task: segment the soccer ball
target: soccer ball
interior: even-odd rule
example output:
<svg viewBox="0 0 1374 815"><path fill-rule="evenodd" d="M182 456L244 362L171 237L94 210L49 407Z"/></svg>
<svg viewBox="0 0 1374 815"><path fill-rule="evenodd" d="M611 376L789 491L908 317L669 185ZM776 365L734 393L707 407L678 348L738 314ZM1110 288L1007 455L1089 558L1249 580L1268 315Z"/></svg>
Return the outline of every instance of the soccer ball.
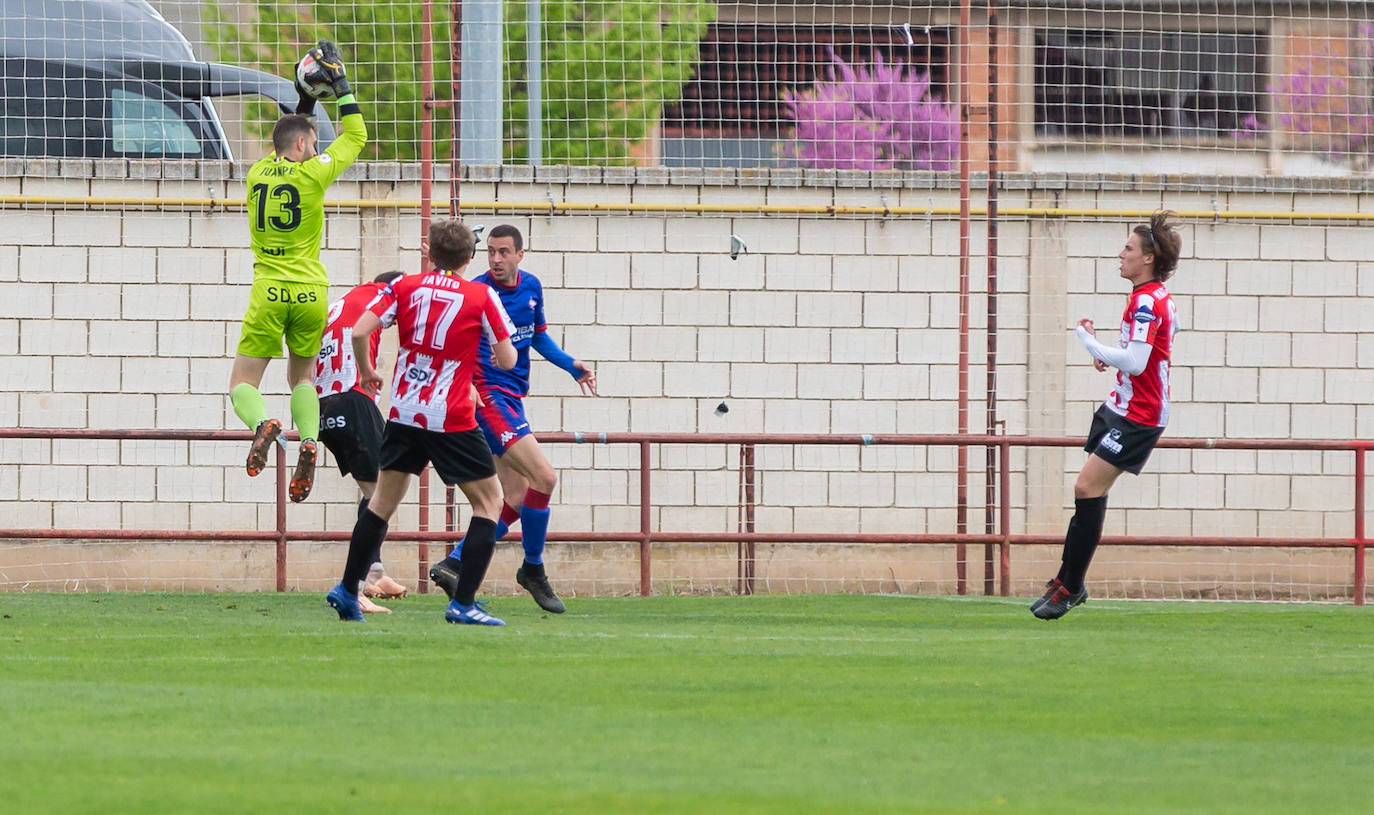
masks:
<svg viewBox="0 0 1374 815"><path fill-rule="evenodd" d="M325 74L314 53L307 53L296 66L296 83L315 99L323 99L333 95L332 85L325 79Z"/></svg>

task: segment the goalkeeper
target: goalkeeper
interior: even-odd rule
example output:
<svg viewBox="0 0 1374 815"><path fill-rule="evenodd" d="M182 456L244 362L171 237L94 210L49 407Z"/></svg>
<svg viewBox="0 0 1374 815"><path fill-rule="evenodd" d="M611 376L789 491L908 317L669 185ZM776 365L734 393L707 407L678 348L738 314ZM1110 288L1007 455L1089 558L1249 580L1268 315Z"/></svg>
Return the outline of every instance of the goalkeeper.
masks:
<svg viewBox="0 0 1374 815"><path fill-rule="evenodd" d="M295 82L300 100L295 113L280 117L272 131L273 152L254 164L246 178L249 228L254 259L254 280L231 375L230 396L236 415L255 433L246 465L249 476L257 476L266 466L268 453L282 431L282 421L270 417L259 387L269 361L282 355L283 340L288 353L287 382L291 389L290 411L301 440L289 491L292 502L304 501L313 487L320 419L319 405L313 383L314 366L328 318L328 277L319 257L324 218L323 193L358 156L367 139L367 129L349 85L337 46L323 39L296 65ZM317 133L312 117L316 93L336 96L343 132L322 154L317 151Z"/></svg>

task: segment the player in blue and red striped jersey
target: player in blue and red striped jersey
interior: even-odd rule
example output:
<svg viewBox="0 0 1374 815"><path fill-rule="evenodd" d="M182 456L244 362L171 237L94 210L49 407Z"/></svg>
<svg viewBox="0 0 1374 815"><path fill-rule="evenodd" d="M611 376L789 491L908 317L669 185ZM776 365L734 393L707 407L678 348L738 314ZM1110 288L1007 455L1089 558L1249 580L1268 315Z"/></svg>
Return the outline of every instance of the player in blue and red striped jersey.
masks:
<svg viewBox="0 0 1374 815"><path fill-rule="evenodd" d="M1093 358L1096 370L1118 369L1114 391L1096 411L1084 449L1090 454L1074 485L1075 512L1069 523L1059 573L1050 581L1043 596L1030 606L1036 618L1057 619L1087 599L1084 577L1102 534L1108 490L1123 471L1139 474L1167 424L1170 410L1170 363L1174 337L1178 327L1175 306L1164 283L1173 274L1181 253L1181 237L1168 220L1168 212L1155 213L1148 225L1135 226L1119 256L1120 276L1134 285L1121 319L1117 341L1110 347L1096 340L1091 319L1080 319L1075 334Z"/></svg>
<svg viewBox="0 0 1374 815"><path fill-rule="evenodd" d="M584 393L596 395L596 375L588 365L564 352L547 332L542 284L535 276L519 267L524 255L522 235L514 225L498 225L486 237L489 270L473 280L485 284L497 293L515 328L512 338L519 360L509 371L491 364L486 346L479 355L479 369L474 381L481 398L476 417L493 455L505 498L496 532L498 541L518 519L521 524L524 559L516 574L516 582L528 591L543 610L561 614L566 607L550 586L542 559L549 522L549 501L558 477L537 442L525 416L523 401L529 390L530 348L572 376ZM429 577L447 592L458 580L457 560L462 548L462 542L449 557L432 567Z"/></svg>

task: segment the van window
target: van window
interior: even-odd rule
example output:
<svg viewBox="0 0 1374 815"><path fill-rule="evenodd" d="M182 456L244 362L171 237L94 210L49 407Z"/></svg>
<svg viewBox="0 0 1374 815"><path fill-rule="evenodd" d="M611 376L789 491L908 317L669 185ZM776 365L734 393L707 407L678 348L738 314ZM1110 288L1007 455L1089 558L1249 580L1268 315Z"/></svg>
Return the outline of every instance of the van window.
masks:
<svg viewBox="0 0 1374 815"><path fill-rule="evenodd" d="M199 155L202 151L200 141L177 110L161 102L128 90L115 88L112 93L112 135L114 152L118 154L130 153L151 156L171 155L186 156Z"/></svg>
<svg viewBox="0 0 1374 815"><path fill-rule="evenodd" d="M98 101L90 100L90 85L79 78L45 76L40 72L27 72L25 63L6 60L5 75L0 80L0 134L0 156L85 156L87 144L99 145L103 137L103 123Z"/></svg>

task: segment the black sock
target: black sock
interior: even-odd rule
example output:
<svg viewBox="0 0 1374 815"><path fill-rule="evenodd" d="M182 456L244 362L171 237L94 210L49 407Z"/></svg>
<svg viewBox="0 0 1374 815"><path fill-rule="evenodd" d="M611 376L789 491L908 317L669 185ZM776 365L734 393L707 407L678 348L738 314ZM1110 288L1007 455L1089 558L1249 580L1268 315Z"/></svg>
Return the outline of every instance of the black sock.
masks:
<svg viewBox="0 0 1374 815"><path fill-rule="evenodd" d="M492 520L474 516L470 521L461 553L461 572L458 586L454 594L454 600L461 605L472 605L490 563L494 549L496 523Z"/></svg>
<svg viewBox="0 0 1374 815"><path fill-rule="evenodd" d="M350 542L342 583L346 590L356 593L359 582L363 581L374 559L374 553L380 553L380 548L388 527L387 522L368 509L356 523Z"/></svg>
<svg viewBox="0 0 1374 815"><path fill-rule="evenodd" d="M381 560L380 554L381 550L381 542L379 538L375 548L370 555L369 567L374 563L379 563ZM360 501L358 506L357 517L360 521L363 515L367 510L369 498L364 496Z"/></svg>
<svg viewBox="0 0 1374 815"><path fill-rule="evenodd" d="M1070 542L1073 540L1076 528L1077 514L1070 518L1061 554L1061 565L1056 575L1056 579L1063 583L1069 570L1068 566L1070 558L1069 554L1070 550Z"/></svg>
<svg viewBox="0 0 1374 815"><path fill-rule="evenodd" d="M533 577L543 577L545 573L543 563L537 564L533 564L523 560L521 567L526 574Z"/></svg>
<svg viewBox="0 0 1374 815"><path fill-rule="evenodd" d="M1082 589L1087 570L1101 538L1107 503L1107 495L1093 498L1075 499L1076 513L1072 539L1067 546L1064 585L1071 592L1076 593Z"/></svg>

